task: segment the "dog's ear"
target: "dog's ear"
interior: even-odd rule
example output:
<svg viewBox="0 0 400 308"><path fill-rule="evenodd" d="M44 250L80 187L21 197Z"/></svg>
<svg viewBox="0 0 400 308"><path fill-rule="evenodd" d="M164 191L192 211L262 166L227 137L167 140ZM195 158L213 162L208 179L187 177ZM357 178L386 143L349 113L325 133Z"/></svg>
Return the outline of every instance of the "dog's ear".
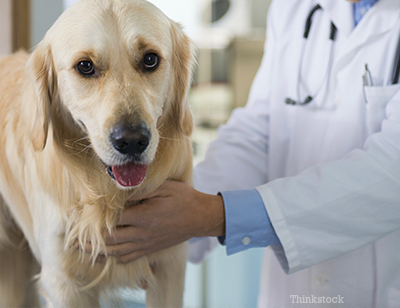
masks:
<svg viewBox="0 0 400 308"><path fill-rule="evenodd" d="M173 22L172 21L171 32L173 43L172 68L174 73L174 79L172 99L171 113L168 117L173 127L187 136L190 136L193 130L193 118L189 108L188 99L188 93L191 85L193 69L196 63L195 50L193 43L183 32L180 25Z"/></svg>
<svg viewBox="0 0 400 308"><path fill-rule="evenodd" d="M56 77L54 69L53 60L50 47L42 42L32 54L27 64L27 67L31 75L31 80L34 86L36 109L36 113L34 123L32 130L32 142L35 151L39 151L43 150L46 144L51 115L51 106L56 94Z"/></svg>

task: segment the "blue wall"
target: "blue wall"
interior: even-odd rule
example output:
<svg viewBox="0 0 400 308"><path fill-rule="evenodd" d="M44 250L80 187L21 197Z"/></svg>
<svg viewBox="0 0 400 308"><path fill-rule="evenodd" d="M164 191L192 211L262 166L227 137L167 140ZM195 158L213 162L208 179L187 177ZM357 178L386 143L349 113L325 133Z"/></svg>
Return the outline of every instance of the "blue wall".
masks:
<svg viewBox="0 0 400 308"><path fill-rule="evenodd" d="M246 308L256 307L259 287L259 281L263 251L262 249L254 249L250 250L230 256L226 256L225 248L219 247L213 254L206 264L206 270L207 274L206 279L206 287L207 302L206 307L230 308L235 307Z"/></svg>
<svg viewBox="0 0 400 308"><path fill-rule="evenodd" d="M257 301L263 249L253 249L227 257L224 247L218 247L207 259L202 265L188 265L186 278L185 299L185 308L199 308L203 307L210 308L252 308L257 307Z"/></svg>

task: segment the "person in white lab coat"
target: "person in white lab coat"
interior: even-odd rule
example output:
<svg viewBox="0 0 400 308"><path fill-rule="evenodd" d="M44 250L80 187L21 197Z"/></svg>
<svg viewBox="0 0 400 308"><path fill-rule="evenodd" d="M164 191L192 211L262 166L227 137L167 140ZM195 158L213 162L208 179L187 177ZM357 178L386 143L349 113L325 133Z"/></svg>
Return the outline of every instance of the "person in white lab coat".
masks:
<svg viewBox="0 0 400 308"><path fill-rule="evenodd" d="M313 305L301 303L303 295L316 302L330 297L334 307L400 307L400 85L394 84L392 75L400 36L400 0L361 1L365 6L355 27L353 3L343 0L319 0L320 9L315 12L307 41L304 46L304 24L316 0L274 0L269 12L265 53L260 69L254 81L247 106L234 111L228 123L219 129L217 140L212 144L204 161L195 170L195 190L181 183L168 182L140 205L126 210L115 240L109 239L109 253L119 256L120 262L126 262L197 236L226 236L227 253L232 254L251 247L272 245L265 252L259 301L259 307L308 307ZM215 239L205 238L194 243L189 256L199 262L213 245ZM328 40L332 30L332 22L336 29L333 43ZM225 208L221 196L215 196L221 190L224 196ZM309 103L302 104L309 95L313 98ZM261 213L254 219L253 212ZM365 78L366 63L369 71Z"/></svg>

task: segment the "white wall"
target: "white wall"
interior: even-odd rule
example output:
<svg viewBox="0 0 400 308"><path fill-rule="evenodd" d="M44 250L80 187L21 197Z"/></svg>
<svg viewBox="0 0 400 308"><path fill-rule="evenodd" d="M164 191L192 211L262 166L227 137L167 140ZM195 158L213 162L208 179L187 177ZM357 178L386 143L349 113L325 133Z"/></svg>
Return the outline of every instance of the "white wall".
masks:
<svg viewBox="0 0 400 308"><path fill-rule="evenodd" d="M31 45L34 46L41 41L43 37L47 31L52 25L58 17L63 11L63 0L31 0Z"/></svg>
<svg viewBox="0 0 400 308"><path fill-rule="evenodd" d="M161 0L147 0L154 4L170 18L173 20L182 24L186 33L193 38L193 36L198 30L200 26L199 5L199 1L191 0L175 0L171 1Z"/></svg>
<svg viewBox="0 0 400 308"><path fill-rule="evenodd" d="M79 0L64 0L63 2L63 6L64 10L66 9L73 4Z"/></svg>
<svg viewBox="0 0 400 308"><path fill-rule="evenodd" d="M0 3L0 55L5 55L11 53L12 49L12 22L11 18L12 14L12 7L11 2L13 0L1 0Z"/></svg>
<svg viewBox="0 0 400 308"><path fill-rule="evenodd" d="M174 0L170 1L162 0L147 0L157 6L161 10L170 18L175 21L181 23L184 27L187 34L191 36L197 31L200 24L200 19L199 15L198 0ZM64 7L65 9L79 0L64 0Z"/></svg>

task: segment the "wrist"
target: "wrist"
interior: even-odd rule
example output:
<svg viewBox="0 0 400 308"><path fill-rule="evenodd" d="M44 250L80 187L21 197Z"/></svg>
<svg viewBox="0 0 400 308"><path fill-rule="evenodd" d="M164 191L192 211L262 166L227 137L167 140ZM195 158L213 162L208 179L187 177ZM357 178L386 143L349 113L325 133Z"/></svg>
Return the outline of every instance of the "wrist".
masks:
<svg viewBox="0 0 400 308"><path fill-rule="evenodd" d="M210 236L214 237L223 236L225 235L225 212L223 199L221 195L213 195L203 194L203 201L201 205L203 212L203 229L201 233L200 237L206 236Z"/></svg>

